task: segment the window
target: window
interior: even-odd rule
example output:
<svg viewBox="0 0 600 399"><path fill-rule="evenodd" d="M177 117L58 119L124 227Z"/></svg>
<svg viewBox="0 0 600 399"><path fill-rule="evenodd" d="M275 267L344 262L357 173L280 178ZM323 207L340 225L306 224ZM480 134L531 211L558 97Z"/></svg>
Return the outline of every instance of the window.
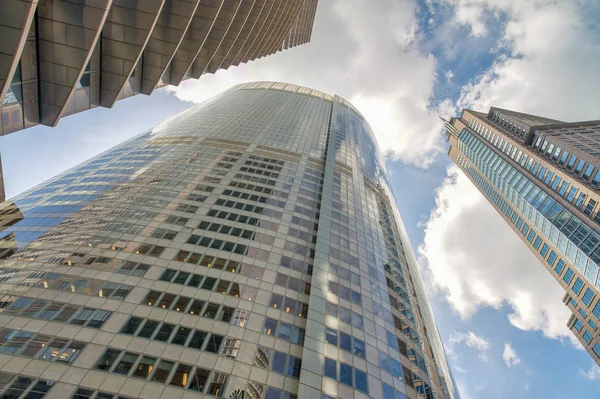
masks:
<svg viewBox="0 0 600 399"><path fill-rule="evenodd" d="M593 291L589 288L587 288L582 298L582 302L587 306L589 307L593 299L594 295Z"/></svg>
<svg viewBox="0 0 600 399"><path fill-rule="evenodd" d="M114 368L113 372L118 374L127 375L132 368L136 361L139 355L130 352L126 352L121 358L119 362L115 368Z"/></svg>
<svg viewBox="0 0 600 399"><path fill-rule="evenodd" d="M324 376L332 379L337 380L337 363L334 359L325 358L324 371Z"/></svg>
<svg viewBox="0 0 600 399"><path fill-rule="evenodd" d="M107 371L111 368L119 356L121 352L117 350L111 349L107 349L96 365L95 368L100 370Z"/></svg>
<svg viewBox="0 0 600 399"><path fill-rule="evenodd" d="M355 383L355 388L360 391L366 394L368 394L368 386L366 373L358 369L354 369L355 375L354 373Z"/></svg>
<svg viewBox="0 0 600 399"><path fill-rule="evenodd" d="M545 257L549 249L549 245L545 243L544 243L541 250L540 251L541 256L544 257Z"/></svg>
<svg viewBox="0 0 600 399"><path fill-rule="evenodd" d="M139 362L136 367L135 371L134 371L132 376L144 379L146 379L152 371L157 359L150 357L146 356L142 356L141 360Z"/></svg>
<svg viewBox="0 0 600 399"><path fill-rule="evenodd" d="M190 385L189 389L194 391L203 392L207 383L210 372L209 370L203 369L198 367L195 372Z"/></svg>
<svg viewBox="0 0 600 399"><path fill-rule="evenodd" d="M340 382L347 385L352 386L353 384L352 378L352 374L353 368L349 365L342 363L340 363Z"/></svg>
<svg viewBox="0 0 600 399"><path fill-rule="evenodd" d="M570 284L571 281L574 275L574 273L572 269L570 268L568 268L563 278L563 280L566 284Z"/></svg>
<svg viewBox="0 0 600 399"><path fill-rule="evenodd" d="M580 332L581 331L583 326L580 320L576 319L574 324L573 327L576 331Z"/></svg>
<svg viewBox="0 0 600 399"><path fill-rule="evenodd" d="M180 387L184 387L187 385L189 376L191 371L191 367L180 363L172 378L170 384L176 386Z"/></svg>
<svg viewBox="0 0 600 399"><path fill-rule="evenodd" d="M542 242L542 239L539 237L537 237L533 245L533 246L536 250L539 249L540 246Z"/></svg>
<svg viewBox="0 0 600 399"><path fill-rule="evenodd" d="M205 351L217 354L219 351L222 342L224 337L219 335L213 334L209 337L205 350Z"/></svg>
<svg viewBox="0 0 600 399"><path fill-rule="evenodd" d="M227 375L222 373L214 372L211 383L208 389L207 394L217 396L221 395L223 393L227 379Z"/></svg>
<svg viewBox="0 0 600 399"><path fill-rule="evenodd" d="M592 335L586 330L583 336L584 341L589 344L591 344L590 343L592 339Z"/></svg>
<svg viewBox="0 0 600 399"><path fill-rule="evenodd" d="M597 357L600 357L600 344L598 343L596 343L593 348L593 350Z"/></svg>
<svg viewBox="0 0 600 399"><path fill-rule="evenodd" d="M547 263L551 266L552 266L557 257L557 255L555 251L551 251L551 252L547 260Z"/></svg>
<svg viewBox="0 0 600 399"><path fill-rule="evenodd" d="M577 278L572 288L573 292L578 295L581 291L583 287L584 284L582 279L581 278Z"/></svg>
<svg viewBox="0 0 600 399"><path fill-rule="evenodd" d="M166 383L167 379L171 372L175 364L171 361L167 361L163 359L159 363L153 376L152 380L161 383Z"/></svg>
<svg viewBox="0 0 600 399"><path fill-rule="evenodd" d="M565 261L561 259L560 259L557 264L554 270L555 270L556 274L559 275L562 273L562 269L563 270L565 265Z"/></svg>

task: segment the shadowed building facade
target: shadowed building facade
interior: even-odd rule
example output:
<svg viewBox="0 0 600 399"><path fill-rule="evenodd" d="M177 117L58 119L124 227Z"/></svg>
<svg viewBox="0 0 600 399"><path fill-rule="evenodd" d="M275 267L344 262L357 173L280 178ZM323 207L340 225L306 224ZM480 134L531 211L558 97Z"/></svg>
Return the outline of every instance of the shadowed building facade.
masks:
<svg viewBox="0 0 600 399"><path fill-rule="evenodd" d="M330 398L458 399L416 262L389 185L382 158L372 132L361 114L342 98L291 84L258 82L235 87L1 205L0 214L2 248L0 331L0 389L42 390L46 398L166 398L213 397L242 388L253 399Z"/></svg>
<svg viewBox="0 0 600 399"><path fill-rule="evenodd" d="M0 110L0 136L37 125L55 126L62 117L100 106L111 107L119 100L141 93L148 95L157 88L168 84L175 85L188 78L198 79L202 75L260 58L310 41L317 4L317 0L1 0L0 5Z"/></svg>
<svg viewBox="0 0 600 399"><path fill-rule="evenodd" d="M600 121L590 121L569 123L492 107L487 114L468 110L463 111L461 117L446 122L447 135L450 146L449 155L466 174L522 240L566 291L563 301L573 313L568 322L569 327L596 362L600 365L600 337L597 326L600 322L600 280L598 274L600 259L600 193Z"/></svg>

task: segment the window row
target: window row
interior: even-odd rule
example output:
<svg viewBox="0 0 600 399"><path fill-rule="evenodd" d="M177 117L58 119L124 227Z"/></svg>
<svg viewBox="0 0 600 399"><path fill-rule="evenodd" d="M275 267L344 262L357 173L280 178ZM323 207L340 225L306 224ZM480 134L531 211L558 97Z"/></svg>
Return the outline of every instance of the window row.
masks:
<svg viewBox="0 0 600 399"><path fill-rule="evenodd" d="M355 312L340 305L335 304L327 301L326 310L326 314L329 316L335 317L346 324L351 325L362 330L364 329L364 325L363 316Z"/></svg>
<svg viewBox="0 0 600 399"><path fill-rule="evenodd" d="M232 187L249 190L249 191L253 191L270 195L277 191L270 188L256 185L242 182L238 181L231 181L229 184L230 187Z"/></svg>
<svg viewBox="0 0 600 399"><path fill-rule="evenodd" d="M323 374L325 377L333 379L340 382L368 395L368 382L366 373L347 364L339 362L339 369L337 361L326 357L324 363L324 369Z"/></svg>
<svg viewBox="0 0 600 399"><path fill-rule="evenodd" d="M44 273L41 281L36 286L47 289L57 290L61 291L101 297L116 300L123 301L134 287L130 285L113 282L87 278L76 276L63 275L58 273Z"/></svg>
<svg viewBox="0 0 600 399"><path fill-rule="evenodd" d="M218 250L221 250L242 255L246 255L248 252L248 246L246 245L223 240L210 237L204 237L193 235L188 239L188 243L192 243L195 245ZM188 251L181 251L176 257L176 259L180 257L179 254L186 253Z"/></svg>
<svg viewBox="0 0 600 399"><path fill-rule="evenodd" d="M54 386L55 382L50 380L39 379L2 372L0 372L0 398L5 399L43 399L50 390Z"/></svg>
<svg viewBox="0 0 600 399"><path fill-rule="evenodd" d="M261 384L255 381L249 381L245 392L247 396L251 399L298 399L297 395L286 391L269 386Z"/></svg>
<svg viewBox="0 0 600 399"><path fill-rule="evenodd" d="M111 316L112 312L108 311L85 307L83 308L55 301L41 300L36 300L24 297L12 297L4 300L5 307L2 313L6 315L12 315L44 320L49 320L78 325L91 328L101 328L108 318ZM8 305L7 302L13 302Z"/></svg>
<svg viewBox="0 0 600 399"><path fill-rule="evenodd" d="M380 368L390 374L395 378L402 380L403 376L403 368L399 360L395 359L380 350L378 356L379 364Z"/></svg>
<svg viewBox="0 0 600 399"><path fill-rule="evenodd" d="M223 195L250 201L260 203L277 207L281 208L285 208L286 202L274 198L245 193L237 190L225 189L222 194ZM217 203L217 205L223 205L218 203ZM240 207L236 209L241 209Z"/></svg>
<svg viewBox="0 0 600 399"><path fill-rule="evenodd" d="M229 323L233 315L235 309L227 306L221 306L221 304L214 303L177 295L151 290L141 303L149 306L156 307L199 316Z"/></svg>
<svg viewBox="0 0 600 399"><path fill-rule="evenodd" d="M110 393L102 391L95 390L83 388L77 388L76 390L70 398L71 399L132 399L122 395Z"/></svg>
<svg viewBox="0 0 600 399"><path fill-rule="evenodd" d="M281 256L280 266L282 266L297 271L304 274L312 275L313 270L313 266L311 264L295 259L285 256Z"/></svg>
<svg viewBox="0 0 600 399"><path fill-rule="evenodd" d="M298 229L291 227L289 227L288 232L288 237L291 237L300 239L305 241L309 243L316 244L316 235L314 234L308 233Z"/></svg>
<svg viewBox="0 0 600 399"><path fill-rule="evenodd" d="M359 274L349 270L341 266L334 264L330 262L329 265L329 272L340 278L360 286L361 282L361 279Z"/></svg>
<svg viewBox="0 0 600 399"><path fill-rule="evenodd" d="M313 230L316 231L319 223L315 223L313 220L309 220L298 216L292 216L291 224L294 224L305 228L309 230Z"/></svg>
<svg viewBox="0 0 600 399"><path fill-rule="evenodd" d="M305 245L290 241L286 241L284 244L284 250L291 252L292 252L301 256L312 258L314 258L314 254L315 250Z"/></svg>
<svg viewBox="0 0 600 399"><path fill-rule="evenodd" d="M282 321L278 321L270 318L266 318L265 320L263 332L268 335L270 335L284 340L300 346L304 346L305 331L304 329Z"/></svg>
<svg viewBox="0 0 600 399"><path fill-rule="evenodd" d="M276 182L275 180L267 179L263 178L259 178L255 176L245 175L246 174L237 173L234 177L235 179L239 179L255 183L263 184L271 186L275 186Z"/></svg>
<svg viewBox="0 0 600 399"><path fill-rule="evenodd" d="M81 352L86 347L86 343L78 341L60 338L18 330L1 328L0 331L0 353L15 356L22 356L50 362L59 362L70 363L74 362Z"/></svg>
<svg viewBox="0 0 600 399"><path fill-rule="evenodd" d="M219 354L223 341L225 337L200 330L185 327L163 322L132 316L121 328L120 333L126 334L148 339L191 348L215 354ZM237 351L228 353L228 357L237 357ZM233 308L227 309L231 313L228 317L231 321L233 316ZM239 320L233 322L234 326L239 324ZM235 349L239 349L239 339L237 345Z"/></svg>
<svg viewBox="0 0 600 399"><path fill-rule="evenodd" d="M327 327L326 328L325 342L331 345L336 346L343 350L353 354L354 355L366 359L366 353L365 342L356 338L349 334Z"/></svg>
<svg viewBox="0 0 600 399"><path fill-rule="evenodd" d="M258 346L254 361L254 365L269 370L295 378L299 380L301 368L301 359L283 352L280 352L264 346Z"/></svg>
<svg viewBox="0 0 600 399"><path fill-rule="evenodd" d="M210 209L207 214L208 217L215 217L221 219L239 223L246 224L253 226L259 226L259 220L258 218L241 215L236 213L223 211L219 211L215 209Z"/></svg>
<svg viewBox="0 0 600 399"><path fill-rule="evenodd" d="M303 318L307 318L308 305L302 302L289 297L274 293L272 293L269 303L269 306L278 309L287 313L291 313Z"/></svg>
<svg viewBox="0 0 600 399"><path fill-rule="evenodd" d="M238 210L243 211L260 214L264 214L266 210L264 207L254 205L249 203L232 201L223 199L217 199L215 205L224 207L231 208Z"/></svg>
<svg viewBox="0 0 600 399"><path fill-rule="evenodd" d="M215 396L223 394L229 375L211 370L139 354L117 349L108 348L98 361L94 368L107 372L169 385Z"/></svg>
<svg viewBox="0 0 600 399"><path fill-rule="evenodd" d="M275 282L276 285L304 294L310 295L311 288L311 284L300 279L280 273L278 273Z"/></svg>
<svg viewBox="0 0 600 399"><path fill-rule="evenodd" d="M343 299L348 301L362 306L362 298L360 293L345 286L341 284L329 280L328 285L328 292L333 294Z"/></svg>

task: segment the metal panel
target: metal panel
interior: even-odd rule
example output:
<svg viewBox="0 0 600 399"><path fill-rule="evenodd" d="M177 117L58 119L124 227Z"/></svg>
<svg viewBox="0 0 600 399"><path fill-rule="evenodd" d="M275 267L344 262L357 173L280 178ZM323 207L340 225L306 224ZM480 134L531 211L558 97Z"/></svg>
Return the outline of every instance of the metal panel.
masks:
<svg viewBox="0 0 600 399"><path fill-rule="evenodd" d="M289 33L292 29L294 24L297 20L303 4L303 0L296 0L295 3L291 1L289 2L289 6L278 29L269 37L266 43L262 54L254 57L252 59L263 57L263 56L272 54L282 49L285 38L289 36Z"/></svg>
<svg viewBox="0 0 600 399"><path fill-rule="evenodd" d="M33 19L37 5L38 0L2 0L0 3L0 105L4 99L10 86L23 50Z"/></svg>
<svg viewBox="0 0 600 399"><path fill-rule="evenodd" d="M198 7L190 25L171 63L171 69L170 84L178 85L184 77L196 58L214 24L216 23L218 14L219 14L225 0L202 0Z"/></svg>
<svg viewBox="0 0 600 399"><path fill-rule="evenodd" d="M100 104L105 107L112 107L138 62L156 24L165 0L114 0L102 32L102 51Z"/></svg>
<svg viewBox="0 0 600 399"><path fill-rule="evenodd" d="M234 58L246 42L249 36L256 26L260 19L263 10L267 9L268 0L255 0L253 7L242 29L232 46L229 48L227 53L221 62L217 69L226 69L230 67Z"/></svg>
<svg viewBox="0 0 600 399"><path fill-rule="evenodd" d="M40 0L38 6L38 34L40 82L40 105L41 123L50 126L56 125L65 107L81 78L97 42L108 13L112 0L81 0L77 1L61 0Z"/></svg>
<svg viewBox="0 0 600 399"><path fill-rule="evenodd" d="M251 48L259 43L268 28L269 24L276 15L279 8L284 2L283 0L272 0L269 7L262 12L258 22L248 38L234 59L232 65L239 65L242 60Z"/></svg>
<svg viewBox="0 0 600 399"><path fill-rule="evenodd" d="M149 95L155 89L164 73L168 78L171 73L165 73L183 38L197 9L200 0L166 0L154 29L144 51L142 60L143 64L142 73L142 93Z"/></svg>
<svg viewBox="0 0 600 399"><path fill-rule="evenodd" d="M193 63L188 75L195 79L199 78L219 47L237 14L242 0L225 0L218 15L216 20L211 29L196 58Z"/></svg>
<svg viewBox="0 0 600 399"><path fill-rule="evenodd" d="M204 69L204 73L215 73L219 68L222 61L227 54L229 50L234 44L246 23L255 4L255 0L243 0L239 6L237 12L221 42Z"/></svg>

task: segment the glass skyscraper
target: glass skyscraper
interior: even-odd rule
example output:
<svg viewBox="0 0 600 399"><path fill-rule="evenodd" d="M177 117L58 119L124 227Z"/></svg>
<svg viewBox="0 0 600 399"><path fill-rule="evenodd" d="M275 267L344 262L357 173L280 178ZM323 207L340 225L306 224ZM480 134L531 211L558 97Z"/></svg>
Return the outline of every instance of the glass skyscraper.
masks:
<svg viewBox="0 0 600 399"><path fill-rule="evenodd" d="M492 107L487 114L464 109L461 116L446 123L448 141L451 145L449 155L473 182L516 233L566 291L563 301L572 312L567 325L600 366L600 337L597 326L600 322L600 279L598 275L600 260L600 190L600 121L592 121L568 123L532 115Z"/></svg>
<svg viewBox="0 0 600 399"><path fill-rule="evenodd" d="M413 254L391 190L380 151L367 122L351 104L339 97L285 83L259 82L239 85L1 205L0 330L0 392L12 398L194 398L220 396L241 389L252 399L332 398L459 399Z"/></svg>

